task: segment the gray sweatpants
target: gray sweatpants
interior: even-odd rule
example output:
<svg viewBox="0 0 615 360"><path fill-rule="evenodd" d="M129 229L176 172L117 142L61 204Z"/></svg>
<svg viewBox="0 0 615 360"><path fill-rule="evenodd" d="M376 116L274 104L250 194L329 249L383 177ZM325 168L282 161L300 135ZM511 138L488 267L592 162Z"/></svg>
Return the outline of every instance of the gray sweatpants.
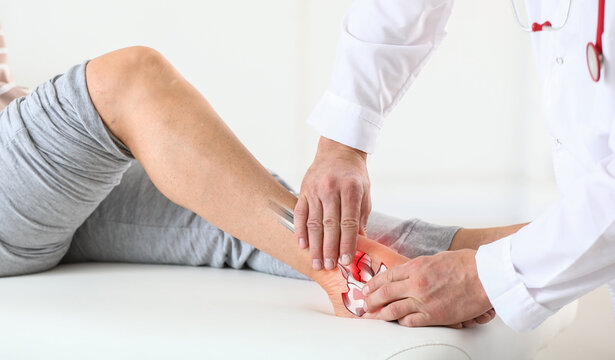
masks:
<svg viewBox="0 0 615 360"><path fill-rule="evenodd" d="M139 163L134 160L126 147L106 129L92 103L87 90L84 63L36 88L30 95L12 102L0 115L0 276L18 275L47 270L62 262L102 261L152 263L241 268L246 267L272 274L300 278L304 277L283 263L216 228L192 212L176 205L163 196L154 186ZM447 249L457 228L432 225L416 219L404 221L373 212L368 225L368 236L409 257L434 253Z"/></svg>

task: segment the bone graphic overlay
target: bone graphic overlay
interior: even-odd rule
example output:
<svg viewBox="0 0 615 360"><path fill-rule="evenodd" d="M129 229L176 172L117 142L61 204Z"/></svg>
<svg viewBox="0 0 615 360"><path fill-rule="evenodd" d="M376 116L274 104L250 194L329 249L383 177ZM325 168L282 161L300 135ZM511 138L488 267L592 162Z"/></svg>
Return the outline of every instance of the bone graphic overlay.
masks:
<svg viewBox="0 0 615 360"><path fill-rule="evenodd" d="M357 251L354 261L347 267L338 263L338 267L344 277L347 281L348 292L342 294L342 298L345 306L349 311L355 315L360 317L364 315L366 311L364 309L365 297L361 291L367 282L374 277L387 269L386 265L383 262L375 274L371 266L371 259L369 255L361 251Z"/></svg>
<svg viewBox="0 0 615 360"><path fill-rule="evenodd" d="M371 259L369 255L357 250L355 258L351 264L347 267L338 263L339 270L347 281L348 292L341 294L345 307L353 314L360 317L364 315L365 311L363 307L365 303L365 297L362 292L363 287L365 286L366 282L387 269L386 265L383 262L375 274L371 266ZM284 206L273 201L269 201L269 208L276 214L279 222L294 234L294 214L292 210Z"/></svg>

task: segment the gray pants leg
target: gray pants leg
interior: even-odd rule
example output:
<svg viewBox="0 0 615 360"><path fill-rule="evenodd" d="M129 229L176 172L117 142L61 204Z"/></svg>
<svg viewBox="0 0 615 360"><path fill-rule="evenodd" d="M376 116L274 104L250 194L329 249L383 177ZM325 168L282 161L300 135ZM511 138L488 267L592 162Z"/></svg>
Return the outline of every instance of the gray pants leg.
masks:
<svg viewBox="0 0 615 360"><path fill-rule="evenodd" d="M120 183L76 232L69 250L62 262L104 261L119 262L154 263L239 268L248 267L257 271L295 278L306 278L287 265L218 229L191 211L180 207L170 201L156 189L139 163L135 161L125 174ZM431 254L448 249L452 238L458 228L432 225L416 219L403 221L383 214L373 213L368 224L368 236L408 257ZM276 176L279 182L289 189L288 185Z"/></svg>
<svg viewBox="0 0 615 360"><path fill-rule="evenodd" d="M90 99L86 84L85 72L86 64L71 68L66 74L54 78L35 89L31 95L14 100L0 114L0 276L18 275L46 270L55 266L66 252L75 231L119 182L124 171L129 167L131 159L128 151L105 127Z"/></svg>

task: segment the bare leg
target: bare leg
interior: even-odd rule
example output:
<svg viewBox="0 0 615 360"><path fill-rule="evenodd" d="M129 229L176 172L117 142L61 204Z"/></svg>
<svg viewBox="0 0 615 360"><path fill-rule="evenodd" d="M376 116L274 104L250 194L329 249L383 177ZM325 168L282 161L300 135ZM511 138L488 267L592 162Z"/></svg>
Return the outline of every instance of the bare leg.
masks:
<svg viewBox="0 0 615 360"><path fill-rule="evenodd" d="M90 95L95 106L108 128L127 145L143 166L158 189L174 202L193 211L217 227L282 261L320 284L329 295L338 316L353 316L344 306L340 295L347 291L346 281L339 270L317 272L312 269L308 251L299 249L292 233L280 225L268 206L271 200L293 209L297 199L276 181L256 160L227 127L200 93L185 80L160 54L150 49L137 47L117 51L97 58L89 63L86 73ZM373 241L360 237L358 247L371 256L374 270L383 262L389 267L405 263L408 259Z"/></svg>
<svg viewBox="0 0 615 360"><path fill-rule="evenodd" d="M515 233L529 223L525 223L523 224L518 224L499 227L476 229L460 229L453 238L449 250L457 250L467 248L476 250L481 246L495 241Z"/></svg>

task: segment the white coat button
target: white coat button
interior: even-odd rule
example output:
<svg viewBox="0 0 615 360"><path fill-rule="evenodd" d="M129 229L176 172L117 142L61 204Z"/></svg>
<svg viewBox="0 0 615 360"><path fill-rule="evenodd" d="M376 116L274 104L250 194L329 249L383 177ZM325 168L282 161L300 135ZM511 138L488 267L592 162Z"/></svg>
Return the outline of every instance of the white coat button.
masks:
<svg viewBox="0 0 615 360"><path fill-rule="evenodd" d="M556 63L560 65L562 65L564 63L564 59L561 57L557 57L556 59Z"/></svg>

